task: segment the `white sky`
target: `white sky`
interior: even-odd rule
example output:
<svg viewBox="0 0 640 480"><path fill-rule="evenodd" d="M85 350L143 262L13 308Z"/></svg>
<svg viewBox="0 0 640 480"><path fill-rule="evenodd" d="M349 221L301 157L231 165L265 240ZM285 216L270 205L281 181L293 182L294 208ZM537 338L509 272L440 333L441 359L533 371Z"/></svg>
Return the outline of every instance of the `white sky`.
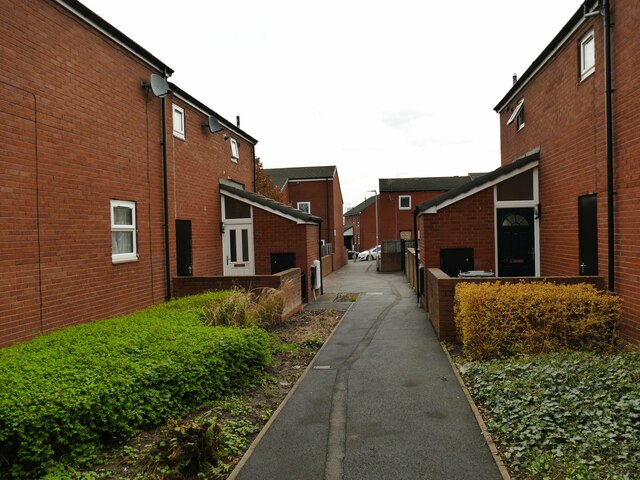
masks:
<svg viewBox="0 0 640 480"><path fill-rule="evenodd" d="M500 164L498 115L492 109L511 87L513 73L522 74L582 3L578 0L393 0L327 0L312 2L301 0L181 0L81 0L84 4L175 70L170 80L232 122L241 115L241 128L260 141L255 150L266 168L324 165L337 165L346 209L354 206L372 194L366 191L378 188L378 178L446 176L494 170Z"/></svg>

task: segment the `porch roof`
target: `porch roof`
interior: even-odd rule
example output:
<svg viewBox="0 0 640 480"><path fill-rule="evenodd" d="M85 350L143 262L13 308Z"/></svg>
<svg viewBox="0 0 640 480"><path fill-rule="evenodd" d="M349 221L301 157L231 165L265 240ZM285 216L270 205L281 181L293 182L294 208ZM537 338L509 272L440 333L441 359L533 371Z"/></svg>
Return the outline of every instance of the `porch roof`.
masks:
<svg viewBox="0 0 640 480"><path fill-rule="evenodd" d="M519 173L527 167L533 168L539 160L540 156L540 148L537 147L511 163L502 166L493 171L478 177L432 199L426 201L417 205L415 209L418 215L429 213L434 213L438 209L458 201L502 181L502 177L509 178Z"/></svg>
<svg viewBox="0 0 640 480"><path fill-rule="evenodd" d="M219 187L222 194L227 193L234 197L247 202L257 207L293 221L297 223L310 223L319 224L323 222L321 218L301 211L290 206L279 202L254 192L250 192L226 184L220 183Z"/></svg>

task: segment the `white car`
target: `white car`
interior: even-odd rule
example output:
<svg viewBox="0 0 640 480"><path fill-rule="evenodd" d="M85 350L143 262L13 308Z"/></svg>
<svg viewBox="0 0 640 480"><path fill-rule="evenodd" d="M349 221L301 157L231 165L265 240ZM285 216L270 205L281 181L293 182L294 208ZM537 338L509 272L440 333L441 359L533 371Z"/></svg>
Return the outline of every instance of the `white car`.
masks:
<svg viewBox="0 0 640 480"><path fill-rule="evenodd" d="M357 259L358 260L368 260L377 259L381 246L379 245L377 246L359 253Z"/></svg>

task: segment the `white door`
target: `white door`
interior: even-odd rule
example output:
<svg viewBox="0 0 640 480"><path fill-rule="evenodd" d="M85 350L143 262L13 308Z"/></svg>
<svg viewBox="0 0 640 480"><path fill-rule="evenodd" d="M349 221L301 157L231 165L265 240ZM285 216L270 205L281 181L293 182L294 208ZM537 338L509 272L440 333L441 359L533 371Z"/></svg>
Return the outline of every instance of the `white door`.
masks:
<svg viewBox="0 0 640 480"><path fill-rule="evenodd" d="M254 265L253 238L252 223L235 223L225 225L223 258L224 264L224 272L225 276L254 275L255 270Z"/></svg>

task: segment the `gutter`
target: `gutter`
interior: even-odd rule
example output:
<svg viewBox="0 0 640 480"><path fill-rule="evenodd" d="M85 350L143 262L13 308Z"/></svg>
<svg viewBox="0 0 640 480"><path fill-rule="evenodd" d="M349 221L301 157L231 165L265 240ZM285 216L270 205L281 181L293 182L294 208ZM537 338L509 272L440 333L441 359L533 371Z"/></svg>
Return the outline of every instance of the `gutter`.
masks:
<svg viewBox="0 0 640 480"><path fill-rule="evenodd" d="M605 107L606 129L606 152L607 174L607 217L608 239L608 287L611 292L615 292L615 230L614 207L614 163L613 140L612 90L611 41L611 23L610 0L604 0L602 6L604 29L605 84Z"/></svg>

